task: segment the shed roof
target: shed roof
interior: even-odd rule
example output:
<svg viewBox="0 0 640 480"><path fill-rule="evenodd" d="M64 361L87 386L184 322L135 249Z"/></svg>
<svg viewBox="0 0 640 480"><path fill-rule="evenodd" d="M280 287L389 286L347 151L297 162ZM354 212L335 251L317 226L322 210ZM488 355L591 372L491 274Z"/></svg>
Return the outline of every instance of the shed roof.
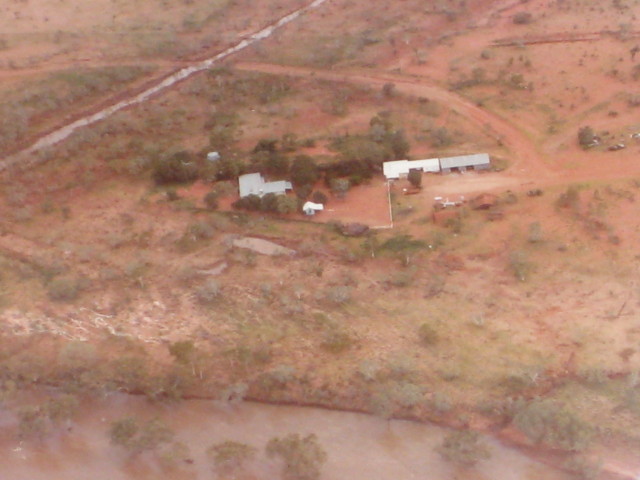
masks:
<svg viewBox="0 0 640 480"><path fill-rule="evenodd" d="M316 203L309 201L307 201L303 206L303 211L310 210L320 211L324 210L324 205L320 203Z"/></svg>
<svg viewBox="0 0 640 480"><path fill-rule="evenodd" d="M260 173L253 173L249 174L245 174L240 176L238 180L239 182L239 193L241 198L252 194L257 195L261 195L260 191L263 187L264 181Z"/></svg>
<svg viewBox="0 0 640 480"><path fill-rule="evenodd" d="M239 192L241 198L250 195L255 195L262 196L269 193L280 194L286 193L286 190L292 190L292 183L284 180L270 182L266 182L260 173L252 173L250 174L241 175L238 180L239 182Z"/></svg>
<svg viewBox="0 0 640 480"><path fill-rule="evenodd" d="M440 172L440 164L438 158L431 158L433 159L412 160L414 161L404 160L398 160L386 162L383 163L383 173L387 179L397 179L401 176L407 175L411 169L419 169L425 172Z"/></svg>
<svg viewBox="0 0 640 480"><path fill-rule="evenodd" d="M399 179L400 175L408 173L409 169L408 166L409 160L397 160L393 161L383 162L383 173L387 179Z"/></svg>
<svg viewBox="0 0 640 480"><path fill-rule="evenodd" d="M276 181L263 183L262 188L262 194L273 193L278 194L282 194L286 192L286 190L291 190L292 186L291 182L280 180L282 181Z"/></svg>
<svg viewBox="0 0 640 480"><path fill-rule="evenodd" d="M472 166L476 166L489 165L490 163L489 155L485 153L477 154L450 157L440 158L440 165L442 169L466 167Z"/></svg>
<svg viewBox="0 0 640 480"><path fill-rule="evenodd" d="M408 169L420 169L426 172L440 172L440 163L438 158L432 158L430 159L426 159L410 161L408 163Z"/></svg>

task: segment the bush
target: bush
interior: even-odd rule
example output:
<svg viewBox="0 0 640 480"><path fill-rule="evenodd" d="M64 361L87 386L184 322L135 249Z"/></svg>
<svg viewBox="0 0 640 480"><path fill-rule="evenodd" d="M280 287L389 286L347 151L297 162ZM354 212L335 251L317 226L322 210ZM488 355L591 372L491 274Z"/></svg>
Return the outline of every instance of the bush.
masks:
<svg viewBox="0 0 640 480"><path fill-rule="evenodd" d="M518 25L522 25L529 24L533 21L533 17L531 13L523 11L515 14L513 18L513 23Z"/></svg>
<svg viewBox="0 0 640 480"><path fill-rule="evenodd" d="M315 203L325 204L329 201L327 195L320 191L314 191L311 197L311 200Z"/></svg>
<svg viewBox="0 0 640 480"><path fill-rule="evenodd" d="M594 142L595 138L595 134L593 130L590 126L583 126L578 131L578 142L581 147L586 148L591 146Z"/></svg>
<svg viewBox="0 0 640 480"><path fill-rule="evenodd" d="M352 337L348 332L335 328L325 334L324 339L321 345L322 348L332 353L340 353L345 351L350 348L353 343Z"/></svg>
<svg viewBox="0 0 640 480"><path fill-rule="evenodd" d="M415 169L411 169L408 174L408 180L410 183L414 188L421 188L422 178L422 171L420 170Z"/></svg>
<svg viewBox="0 0 640 480"><path fill-rule="evenodd" d="M583 450L587 447L591 437L591 431L589 427L564 407L550 400L533 400L519 410L514 417L513 421L516 427L522 431L530 440L536 443L543 443L554 448L571 451Z"/></svg>
<svg viewBox="0 0 640 480"><path fill-rule="evenodd" d="M265 450L269 457L279 456L284 462L283 469L283 476L284 480L319 480L322 466L326 461L327 455L323 448L319 445L316 435L311 434L303 438L298 434L290 434L285 437L280 438L276 437L269 440Z"/></svg>
<svg viewBox="0 0 640 480"><path fill-rule="evenodd" d="M136 454L146 450L152 450L157 449L162 444L170 442L175 434L159 420L152 420L141 426L133 417L128 417L112 422L109 431L110 442L114 445L124 447L132 454Z"/></svg>
<svg viewBox="0 0 640 480"><path fill-rule="evenodd" d="M295 213L298 209L298 203L296 198L291 197L284 195L278 195L276 203L276 209L277 213L282 214L288 214Z"/></svg>
<svg viewBox="0 0 640 480"><path fill-rule="evenodd" d="M440 455L448 461L465 466L474 466L479 460L487 459L491 456L488 447L478 441L480 438L478 432L468 431L458 431L448 435L438 449Z"/></svg>
<svg viewBox="0 0 640 480"><path fill-rule="evenodd" d="M70 276L60 276L55 278L48 284L48 294L49 298L55 301L71 301L77 298L80 290L79 282L77 278Z"/></svg>
<svg viewBox="0 0 640 480"><path fill-rule="evenodd" d="M566 191L561 194L555 202L555 206L558 208L570 208L574 209L578 208L580 200L578 187L572 185L568 187Z"/></svg>
<svg viewBox="0 0 640 480"><path fill-rule="evenodd" d="M217 192L213 191L211 191L206 194L203 199L206 206L209 210L216 210L218 207L218 196Z"/></svg>
<svg viewBox="0 0 640 480"><path fill-rule="evenodd" d="M340 198L344 197L348 191L350 187L350 181L347 179L340 178L336 178L330 181L330 186L331 190L334 194Z"/></svg>
<svg viewBox="0 0 640 480"><path fill-rule="evenodd" d="M431 325L427 323L423 323L418 330L418 335L421 343L426 346L432 346L438 343L439 339L439 334Z"/></svg>
<svg viewBox="0 0 640 480"><path fill-rule="evenodd" d="M351 292L348 286L336 286L328 289L326 293L326 297L328 301L334 304L339 305L345 304L351 300Z"/></svg>
<svg viewBox="0 0 640 480"><path fill-rule="evenodd" d="M183 183L195 180L197 177L197 168L190 153L186 151L180 151L169 156L158 160L154 162L152 175L155 182L160 185L174 183Z"/></svg>
<svg viewBox="0 0 640 480"><path fill-rule="evenodd" d="M242 470L245 463L253 459L257 450L253 447L242 443L231 441L226 441L221 443L210 446L207 450L207 455L213 464L215 470L221 475L229 475L231 479L235 472Z"/></svg>
<svg viewBox="0 0 640 480"><path fill-rule="evenodd" d="M293 184L297 186L310 185L314 185L317 181L319 177L319 171L316 163L311 156L303 155L297 155L294 159L290 168L290 177Z"/></svg>
<svg viewBox="0 0 640 480"><path fill-rule="evenodd" d="M431 143L433 147L438 148L446 147L451 145L454 141L453 137L449 131L446 127L441 127L432 131L431 136Z"/></svg>

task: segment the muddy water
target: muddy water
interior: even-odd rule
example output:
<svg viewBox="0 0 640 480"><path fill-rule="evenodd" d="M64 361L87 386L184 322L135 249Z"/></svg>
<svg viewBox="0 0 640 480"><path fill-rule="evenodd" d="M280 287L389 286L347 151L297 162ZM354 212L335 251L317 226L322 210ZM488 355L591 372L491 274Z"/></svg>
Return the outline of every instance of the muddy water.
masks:
<svg viewBox="0 0 640 480"><path fill-rule="evenodd" d="M322 480L390 480L439 479L564 480L569 478L490 439L486 439L493 456L469 472L457 471L441 459L434 449L448 431L434 426L403 421L388 422L372 416L302 407L274 406L250 403L225 408L210 401L187 401L171 406L152 406L143 399L121 395L114 395L86 406L71 425L71 432L66 429L40 444L18 442L6 439L0 443L0 479L5 480L131 480L167 478L176 479L214 479L205 455L206 448L211 444L227 440L241 441L262 449L271 437L292 432L304 434L315 433L328 453L328 460L323 470ZM183 463L178 471L162 472L156 461L146 456L131 462L118 448L109 445L107 433L111 421L130 415L143 419L158 416L177 432L177 438L188 446L193 463ZM263 457L257 463L258 479L279 479L277 465Z"/></svg>
<svg viewBox="0 0 640 480"><path fill-rule="evenodd" d="M167 77L140 93L130 98L120 101L92 114L77 120L42 137L31 146L17 154L0 162L0 171L16 163L25 161L24 156L32 154L43 148L51 146L69 137L75 130L85 127L102 120L127 107L144 102L153 96L181 81L197 73L208 69L221 60L271 36L277 30L297 19L308 11L322 5L328 0L316 0L281 18L276 22L249 36L230 48L210 58L186 67Z"/></svg>

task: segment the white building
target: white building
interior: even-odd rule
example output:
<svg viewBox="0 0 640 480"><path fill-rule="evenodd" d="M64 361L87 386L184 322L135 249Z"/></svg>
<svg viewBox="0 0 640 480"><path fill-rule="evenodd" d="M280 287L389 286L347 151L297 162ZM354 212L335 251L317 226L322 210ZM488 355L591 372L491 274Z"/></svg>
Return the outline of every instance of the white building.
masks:
<svg viewBox="0 0 640 480"><path fill-rule="evenodd" d="M490 169L490 160L489 155L485 153L479 154L467 155L451 157L440 158L440 167L443 173L448 173L455 170L464 171L468 169L479 170Z"/></svg>
<svg viewBox="0 0 640 480"><path fill-rule="evenodd" d="M292 186L291 182L280 180L282 181L266 182L260 173L252 173L239 176L239 193L241 198L251 195L256 195L261 197L269 193L280 195L286 194L286 190L292 190Z"/></svg>
<svg viewBox="0 0 640 480"><path fill-rule="evenodd" d="M323 204L311 202L312 201L307 201L303 206L302 210L306 215L310 216L315 215L316 212L324 210L324 208Z"/></svg>
<svg viewBox="0 0 640 480"><path fill-rule="evenodd" d="M440 164L439 159L435 158L430 159L416 160L411 161L407 160L400 160L385 162L383 164L383 173L388 180L403 178L407 177L410 170L416 169L426 173L430 172L435 173L440 172Z"/></svg>

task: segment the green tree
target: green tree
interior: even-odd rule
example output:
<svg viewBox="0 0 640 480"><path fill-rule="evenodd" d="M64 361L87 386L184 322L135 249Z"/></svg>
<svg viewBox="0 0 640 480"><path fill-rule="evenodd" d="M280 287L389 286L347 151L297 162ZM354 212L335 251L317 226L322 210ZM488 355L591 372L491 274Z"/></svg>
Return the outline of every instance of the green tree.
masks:
<svg viewBox="0 0 640 480"><path fill-rule="evenodd" d="M411 169L408 174L408 180L413 187L416 188L421 188L422 178L422 171L417 169Z"/></svg>
<svg viewBox="0 0 640 480"><path fill-rule="evenodd" d="M320 191L315 191L311 196L312 201L316 203L325 204L328 202L328 198L326 194Z"/></svg>
<svg viewBox="0 0 640 480"><path fill-rule="evenodd" d="M276 211L281 214L286 214L295 213L298 209L298 204L295 198L284 195L278 195L276 203Z"/></svg>
<svg viewBox="0 0 640 480"><path fill-rule="evenodd" d="M312 185L316 183L319 177L319 173L317 165L313 158L307 155L299 155L295 157L290 169L290 177L293 184L297 186L308 185Z"/></svg>
<svg viewBox="0 0 640 480"><path fill-rule="evenodd" d="M198 174L197 168L193 160L193 156L190 152L184 151L179 151L168 156L161 158L154 162L152 175L155 182L160 185L174 183L183 183L195 180Z"/></svg>
<svg viewBox="0 0 640 480"><path fill-rule="evenodd" d="M331 190L337 197L342 198L346 195L350 187L350 183L348 179L339 178L331 179L330 186Z"/></svg>
<svg viewBox="0 0 640 480"><path fill-rule="evenodd" d="M286 480L318 480L320 477L322 465L326 462L327 456L326 452L320 445L315 434L311 434L303 438L298 434L291 434L281 438L277 437L270 439L266 447L266 452L269 457L280 457L283 461L283 478Z"/></svg>
<svg viewBox="0 0 640 480"><path fill-rule="evenodd" d="M279 196L274 193L268 193L261 197L260 210L266 212L278 212L278 200Z"/></svg>

